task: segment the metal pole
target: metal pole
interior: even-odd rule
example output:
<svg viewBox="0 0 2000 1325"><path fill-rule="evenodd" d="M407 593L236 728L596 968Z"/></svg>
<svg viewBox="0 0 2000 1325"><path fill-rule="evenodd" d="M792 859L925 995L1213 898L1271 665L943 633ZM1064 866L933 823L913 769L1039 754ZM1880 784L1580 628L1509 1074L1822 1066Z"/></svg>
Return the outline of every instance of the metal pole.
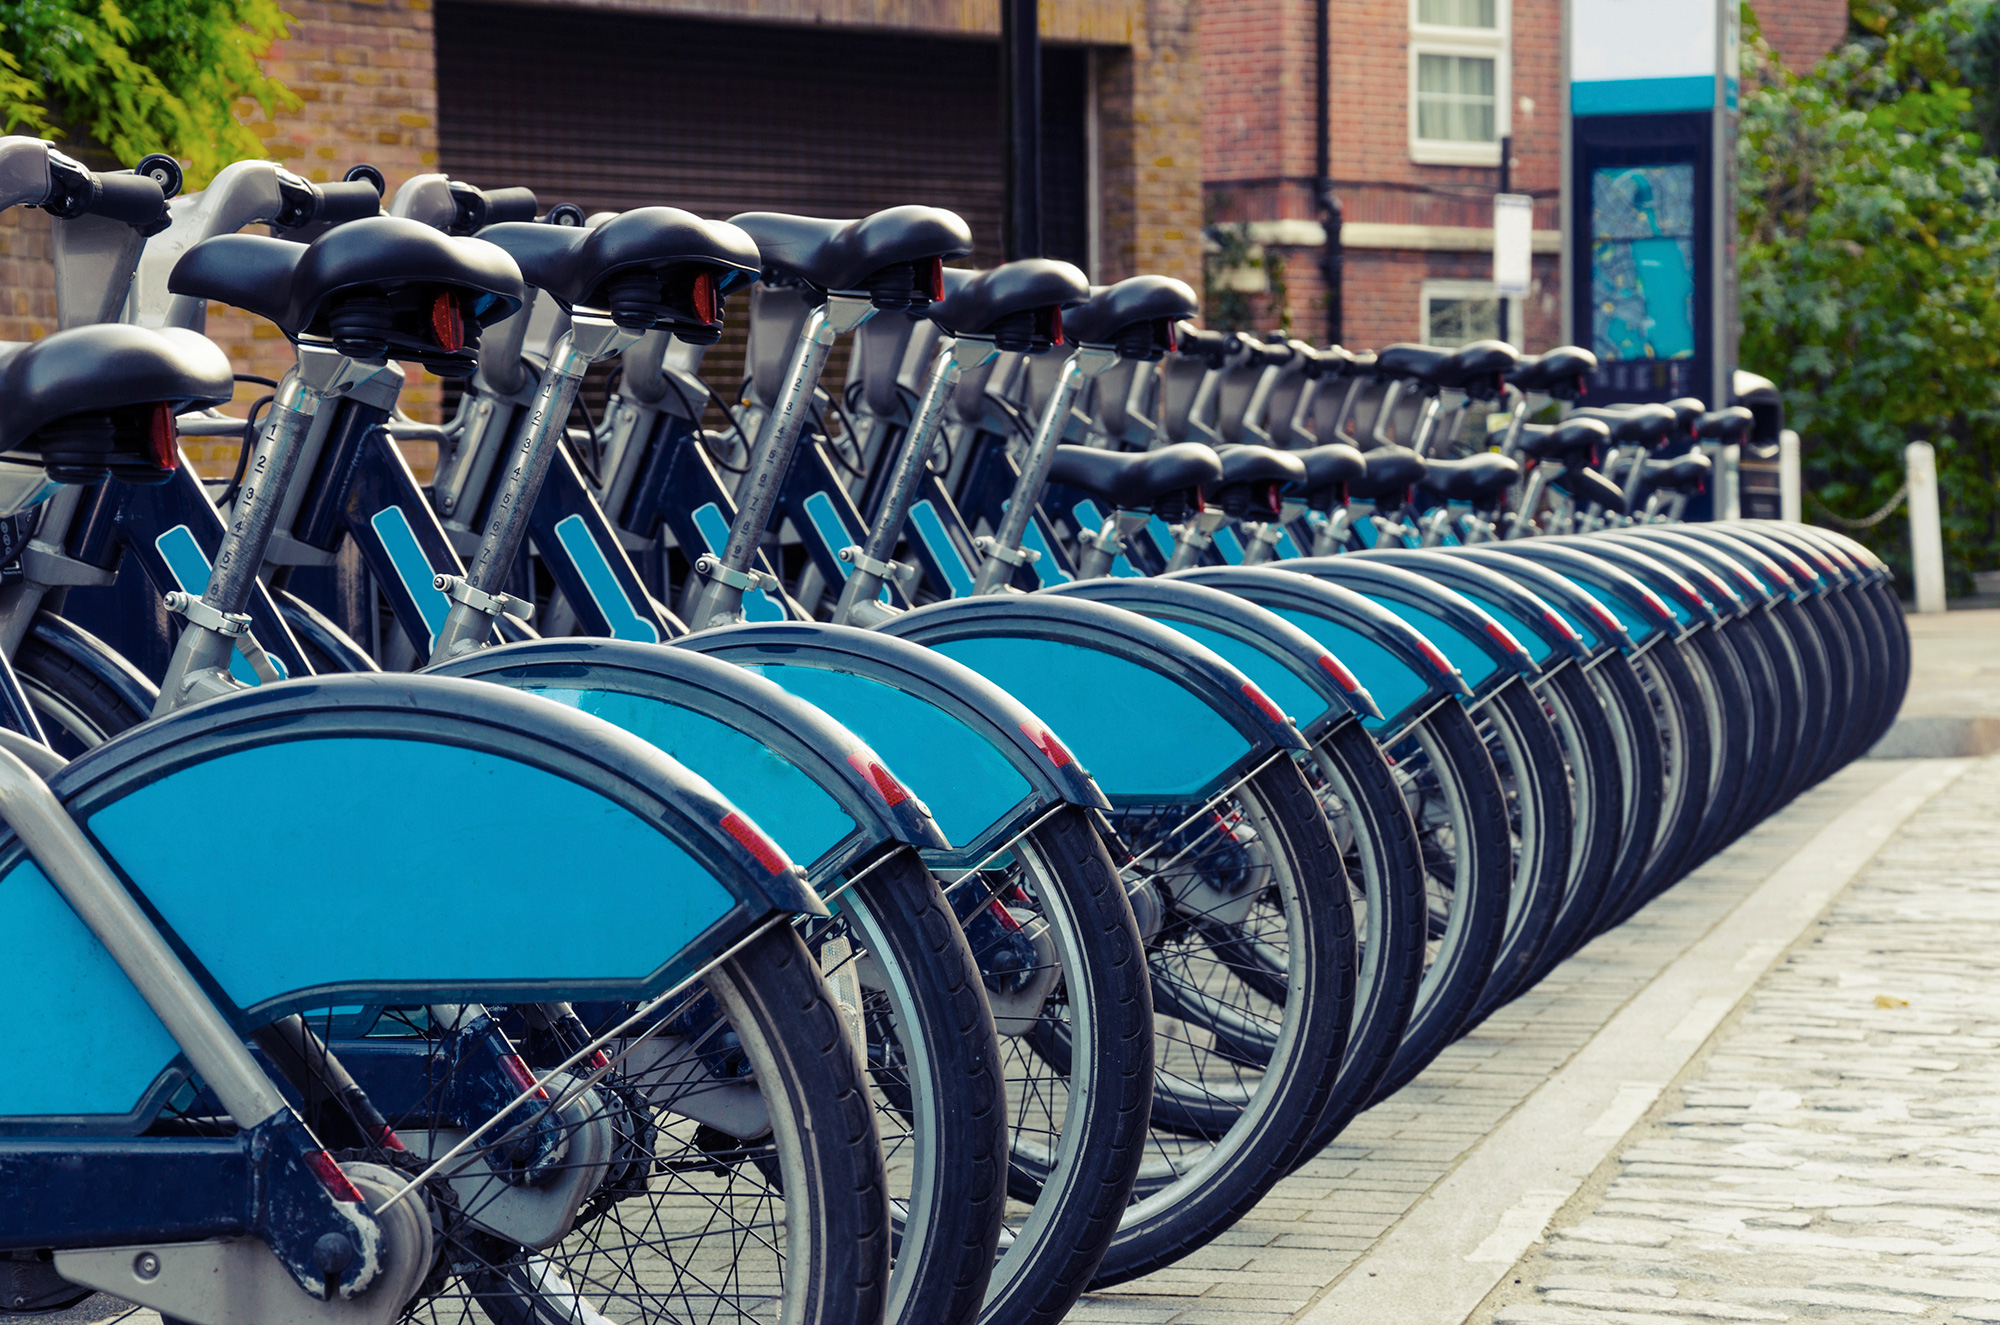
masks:
<svg viewBox="0 0 2000 1325"><path fill-rule="evenodd" d="M1907 446L1908 508L1916 607L1920 614L1942 613L1947 610L1939 501L1934 450L1928 442L1914 442Z"/></svg>
<svg viewBox="0 0 2000 1325"><path fill-rule="evenodd" d="M1510 193L1511 136L1502 136L1499 144L1500 152L1497 192L1503 194ZM1510 299L1503 295L1497 299L1498 339L1511 342L1508 334L1509 326Z"/></svg>
<svg viewBox="0 0 2000 1325"><path fill-rule="evenodd" d="M1038 0L1000 0L1002 91L1007 132L1005 164L1006 195L1003 219L1003 248L1005 260L1042 256L1041 119L1041 71Z"/></svg>
<svg viewBox="0 0 2000 1325"><path fill-rule="evenodd" d="M1339 344L1343 337L1344 274L1343 217L1341 205L1332 190L1330 164L1330 0L1315 0L1316 39L1315 68L1317 102L1315 199L1324 231L1320 267L1325 292L1326 336L1329 345Z"/></svg>
<svg viewBox="0 0 2000 1325"><path fill-rule="evenodd" d="M1795 523L1802 521L1802 495L1800 441L1798 432L1784 428L1779 435L1779 470L1782 520Z"/></svg>

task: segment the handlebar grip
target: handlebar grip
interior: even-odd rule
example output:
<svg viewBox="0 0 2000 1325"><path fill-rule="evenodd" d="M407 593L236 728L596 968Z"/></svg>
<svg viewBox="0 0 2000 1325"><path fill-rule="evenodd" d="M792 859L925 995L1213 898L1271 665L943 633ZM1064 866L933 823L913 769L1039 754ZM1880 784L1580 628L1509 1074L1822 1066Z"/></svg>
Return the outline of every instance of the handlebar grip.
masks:
<svg viewBox="0 0 2000 1325"><path fill-rule="evenodd" d="M316 224L333 225L377 215L381 209L381 195L369 179L315 185L317 204L312 219Z"/></svg>
<svg viewBox="0 0 2000 1325"><path fill-rule="evenodd" d="M1221 356L1231 352L1238 340L1234 333L1212 330L1197 329L1183 323L1178 326L1177 349L1183 355Z"/></svg>
<svg viewBox="0 0 2000 1325"><path fill-rule="evenodd" d="M1262 344L1250 351L1250 359L1263 367L1280 367L1288 363L1293 356L1293 352L1289 346L1283 343Z"/></svg>
<svg viewBox="0 0 2000 1325"><path fill-rule="evenodd" d="M502 222L533 221L538 215L539 205L533 190L523 187L511 187L480 191L486 205L482 223L488 225Z"/></svg>
<svg viewBox="0 0 2000 1325"><path fill-rule="evenodd" d="M92 174L89 197L82 202L81 213L124 223L146 235L154 234L168 223L167 201L159 183L150 176L119 172Z"/></svg>

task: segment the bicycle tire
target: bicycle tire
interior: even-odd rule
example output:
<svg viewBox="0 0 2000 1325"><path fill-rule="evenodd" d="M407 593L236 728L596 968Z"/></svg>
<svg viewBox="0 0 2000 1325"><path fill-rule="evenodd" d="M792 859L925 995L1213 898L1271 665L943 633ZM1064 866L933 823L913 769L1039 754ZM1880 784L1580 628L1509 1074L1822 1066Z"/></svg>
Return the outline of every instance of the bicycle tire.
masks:
<svg viewBox="0 0 2000 1325"><path fill-rule="evenodd" d="M1038 823L1018 844L1036 880L1052 894L1039 899L1045 909L1061 908L1069 925L1063 977L1071 1009L1085 1008L1091 1041L1101 1047L1081 1084L1072 1065L1057 1166L1032 1165L1023 1157L1021 1102L1010 1097L1009 1123L1014 1139L1008 1178L1017 1206L1010 1210L1010 1233L993 1268L979 1319L987 1325L1058 1325L1088 1286L1119 1227L1142 1160L1150 1113L1153 1071L1153 1008L1143 946L1122 879L1094 825L1081 808L1065 805ZM1035 1052L1027 1037L1017 1037L1012 1052Z"/></svg>
<svg viewBox="0 0 2000 1325"><path fill-rule="evenodd" d="M71 758L146 720L151 715L136 708L130 700L31 629L23 641L12 662L30 702L57 752Z"/></svg>
<svg viewBox="0 0 2000 1325"><path fill-rule="evenodd" d="M1615 874L1625 815L1621 764L1610 718L1586 676L1577 667L1566 665L1549 672L1538 692L1560 746L1561 760L1569 786L1572 809L1568 873L1560 909L1542 952L1522 988L1532 985L1595 933L1595 923L1620 891Z"/></svg>
<svg viewBox="0 0 2000 1325"><path fill-rule="evenodd" d="M1575 824L1561 745L1540 701L1524 678L1516 678L1501 687L1475 714L1508 802L1513 884L1510 889L1508 913L1494 966L1469 1024L1476 1022L1521 991L1533 977L1568 891L1570 838Z"/></svg>
<svg viewBox="0 0 2000 1325"><path fill-rule="evenodd" d="M1450 908L1440 916L1435 900L1430 908L1429 942L1437 945L1427 964L1416 1007L1389 1070L1378 1081L1370 1102L1378 1102L1405 1084L1458 1036L1477 1006L1499 950L1511 892L1511 853L1505 797L1484 743L1470 716L1454 701L1446 701L1427 714L1390 750L1408 795L1415 794L1422 808L1413 814L1424 849L1427 891L1432 899L1449 892ZM1449 862L1449 883L1441 870Z"/></svg>
<svg viewBox="0 0 2000 1325"><path fill-rule="evenodd" d="M896 1221L886 1318L890 1325L960 1325L978 1315L1005 1216L1007 1113L998 1039L971 948L936 882L911 850L901 848L872 866L833 900L836 920L806 923L805 940L828 976L825 938L859 936L855 952L863 1028Z"/></svg>
<svg viewBox="0 0 2000 1325"><path fill-rule="evenodd" d="M1618 754L1622 827L1606 899L1592 922L1593 935L1612 927L1638 892L1658 834L1661 811L1665 798L1663 764L1654 741L1655 719L1645 686L1626 655L1614 652L1597 659L1586 672L1606 719Z"/></svg>
<svg viewBox="0 0 2000 1325"><path fill-rule="evenodd" d="M1231 793L1225 810L1196 806L1198 838L1217 850L1190 856L1178 832L1167 837L1182 877L1156 885L1169 899L1166 922L1148 939L1156 1022L1156 1085L1148 1150L1153 1153L1092 1286L1115 1285L1175 1262L1231 1227L1284 1176L1315 1133L1332 1097L1353 1012L1355 952L1352 910L1338 850L1313 792L1295 761L1277 756ZM1228 888L1247 859L1267 862L1248 887ZM1122 836L1142 809L1118 814ZM1188 1040L1176 1044L1174 1022L1188 1028ZM1262 977L1282 973L1282 986L1273 990ZM1182 818L1189 807L1172 807L1165 819ZM1251 904L1241 920L1234 913L1246 897ZM1205 1029L1214 1038L1206 1048L1198 1038Z"/></svg>
<svg viewBox="0 0 2000 1325"><path fill-rule="evenodd" d="M1645 686L1655 725L1656 750L1662 762L1664 800L1658 832L1641 881L1614 923L1621 922L1681 878L1697 843L1697 835L1707 808L1711 734L1697 680L1677 640L1662 639L1635 658L1635 668Z"/></svg>
<svg viewBox="0 0 2000 1325"><path fill-rule="evenodd" d="M1682 657L1694 678L1708 732L1709 756L1706 805L1688 854L1678 869L1684 875L1733 840L1730 829L1741 819L1744 779L1751 765L1744 756L1755 753L1755 719L1741 662L1731 644L1721 636L1716 625L1700 629L1684 642Z"/></svg>

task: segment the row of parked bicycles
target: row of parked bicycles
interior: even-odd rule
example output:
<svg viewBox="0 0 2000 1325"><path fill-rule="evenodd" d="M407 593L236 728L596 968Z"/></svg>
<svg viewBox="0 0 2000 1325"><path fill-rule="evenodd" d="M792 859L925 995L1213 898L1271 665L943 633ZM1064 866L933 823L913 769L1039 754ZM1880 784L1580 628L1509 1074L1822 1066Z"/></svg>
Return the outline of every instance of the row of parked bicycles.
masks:
<svg viewBox="0 0 2000 1325"><path fill-rule="evenodd" d="M52 212L62 330L0 353L0 943L1 1311L53 1312L101 1292L194 1325L482 1320L509 1325L750 1320L835 1325L1057 1322L1087 1289L1144 1275L1210 1240L1445 1047L1886 729L1908 679L1908 642L1886 568L1848 538L1800 525L1677 521L1706 478L1704 443L1742 437L1741 408L1583 406L1590 354L1395 345L1372 355L1196 330L1192 291L1156 275L1093 288L1072 265L1036 258L973 271L961 218L913 205L846 222L758 212L715 223L665 206L595 216L435 175L311 184L266 161L237 162L185 197L171 159L93 173L36 139L0 138L0 203ZM297 359L243 420L220 411L244 379L201 333L213 304L274 324ZM396 408L409 362L460 384L450 422L421 425ZM746 382L714 392L701 363L747 292ZM226 484L193 475L180 440L238 437L242 459ZM435 478L420 484L404 454L436 445ZM846 382L821 386L844 339Z"/></svg>

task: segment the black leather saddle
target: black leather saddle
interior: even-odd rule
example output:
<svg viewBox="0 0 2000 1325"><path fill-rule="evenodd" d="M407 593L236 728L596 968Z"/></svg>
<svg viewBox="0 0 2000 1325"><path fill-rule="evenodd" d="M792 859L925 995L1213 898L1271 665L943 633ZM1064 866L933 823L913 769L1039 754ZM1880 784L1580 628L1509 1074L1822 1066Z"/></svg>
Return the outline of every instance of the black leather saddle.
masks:
<svg viewBox="0 0 2000 1325"><path fill-rule="evenodd" d="M1447 349L1410 343L1394 343L1376 352L1372 371L1377 378L1425 382L1450 355L1451 351Z"/></svg>
<svg viewBox="0 0 2000 1325"><path fill-rule="evenodd" d="M665 329L693 343L710 344L720 337L723 297L730 289L754 279L760 270L759 249L746 233L731 224L708 221L680 209L655 206L623 212L590 229L525 221L504 222L484 227L477 237L501 247L515 259L527 285L546 292L566 309L583 308L608 312L616 324L629 330Z"/></svg>
<svg viewBox="0 0 2000 1325"><path fill-rule="evenodd" d="M1200 443L1178 443L1147 452L1115 452L1072 445L1059 445L1050 472L1050 481L1085 492L1118 509L1135 510L1173 505L1172 518L1195 505L1202 488L1216 488L1223 480L1225 466L1214 450Z"/></svg>
<svg viewBox="0 0 2000 1325"><path fill-rule="evenodd" d="M1648 459L1643 462L1644 486L1649 489L1662 489L1690 493L1699 490L1705 483L1711 470L1711 463L1706 453L1696 450L1679 456L1666 459Z"/></svg>
<svg viewBox="0 0 2000 1325"><path fill-rule="evenodd" d="M35 453L56 482L88 483L110 476L138 484L163 480L176 464L175 414L189 407L225 403L235 390L230 362L220 349L198 333L177 329L157 330L122 324L104 324L59 331L38 341L0 345L0 451Z"/></svg>
<svg viewBox="0 0 2000 1325"><path fill-rule="evenodd" d="M417 361L444 375L464 375L472 370L479 329L511 314L525 301L525 290L517 264L503 249L479 239L449 236L415 221L378 215L337 225L307 245L255 235L219 235L196 244L178 261L168 281L171 293L219 301L271 320L290 337L330 340L339 351L368 361L392 357Z"/></svg>
<svg viewBox="0 0 2000 1325"><path fill-rule="evenodd" d="M1566 493L1580 506L1595 505L1607 510L1623 513L1627 507L1623 492L1602 473L1588 466L1575 466L1568 469L1554 480L1552 485Z"/></svg>
<svg viewBox="0 0 2000 1325"><path fill-rule="evenodd" d="M1449 500L1467 501L1476 506L1491 505L1521 477L1521 467L1512 458L1494 453L1483 453L1457 459L1428 459L1426 473L1418 485L1426 490Z"/></svg>
<svg viewBox="0 0 2000 1325"><path fill-rule="evenodd" d="M1620 444L1635 444L1651 447L1673 438L1681 429L1680 421L1674 410L1661 403L1615 407L1577 409L1570 414L1569 419L1588 419L1602 422L1609 430L1611 439Z"/></svg>
<svg viewBox="0 0 2000 1325"><path fill-rule="evenodd" d="M1498 340L1478 340L1455 349L1409 344L1394 344L1377 353L1374 371L1378 377L1398 378L1415 383L1429 392L1445 389L1461 390L1474 399L1494 400L1504 391L1505 375L1517 365L1518 353L1510 346Z"/></svg>
<svg viewBox="0 0 2000 1325"><path fill-rule="evenodd" d="M1081 345L1112 346L1122 358L1156 361L1175 346L1174 324L1197 314L1200 305L1190 286L1178 280L1160 275L1143 275L1091 289L1086 302L1065 312L1064 323L1067 335Z"/></svg>
<svg viewBox="0 0 2000 1325"><path fill-rule="evenodd" d="M1368 500L1379 500L1385 497L1400 497L1423 478L1427 470L1427 461L1410 448L1399 446L1382 446L1363 454L1364 472L1360 477L1348 481L1348 496Z"/></svg>
<svg viewBox="0 0 2000 1325"><path fill-rule="evenodd" d="M1287 484L1303 484L1307 472L1304 464L1294 453L1256 445L1229 445L1217 449L1222 468L1221 480L1216 489L1217 498L1231 518L1242 518L1246 515L1276 515L1282 506L1278 491Z"/></svg>
<svg viewBox="0 0 2000 1325"><path fill-rule="evenodd" d="M1586 378L1598 369L1598 360L1592 352L1576 346L1559 346L1538 355L1522 357L1508 376L1509 382L1525 393L1546 395L1559 400L1572 401L1584 394Z"/></svg>
<svg viewBox="0 0 2000 1325"><path fill-rule="evenodd" d="M867 294L883 309L920 309L941 296L942 261L970 254L972 242L968 224L953 212L936 208L906 205L880 211L856 220L830 220L770 212L747 212L729 219L748 233L759 248L764 278L799 282L823 291Z"/></svg>
<svg viewBox="0 0 2000 1325"><path fill-rule="evenodd" d="M1318 493L1361 477L1366 471L1365 455L1356 448L1344 443L1332 443L1288 452L1305 467L1305 476L1300 486L1308 493Z"/></svg>
<svg viewBox="0 0 2000 1325"><path fill-rule="evenodd" d="M1696 437L1726 444L1741 442L1754 427L1755 420L1751 410L1741 406L1732 406L1725 409L1705 413L1694 423L1693 432Z"/></svg>
<svg viewBox="0 0 2000 1325"><path fill-rule="evenodd" d="M1082 271L1067 262L1038 258L1018 260L982 271L945 270L943 298L931 304L924 314L953 335L989 338L1002 351L1040 353L1065 342L1067 328L1062 309L1088 297L1089 285Z"/></svg>
<svg viewBox="0 0 2000 1325"><path fill-rule="evenodd" d="M1536 458L1580 467L1594 462L1597 450L1610 442L1612 434L1610 428L1599 418L1574 416L1556 425L1524 425L1519 443L1523 452Z"/></svg>

